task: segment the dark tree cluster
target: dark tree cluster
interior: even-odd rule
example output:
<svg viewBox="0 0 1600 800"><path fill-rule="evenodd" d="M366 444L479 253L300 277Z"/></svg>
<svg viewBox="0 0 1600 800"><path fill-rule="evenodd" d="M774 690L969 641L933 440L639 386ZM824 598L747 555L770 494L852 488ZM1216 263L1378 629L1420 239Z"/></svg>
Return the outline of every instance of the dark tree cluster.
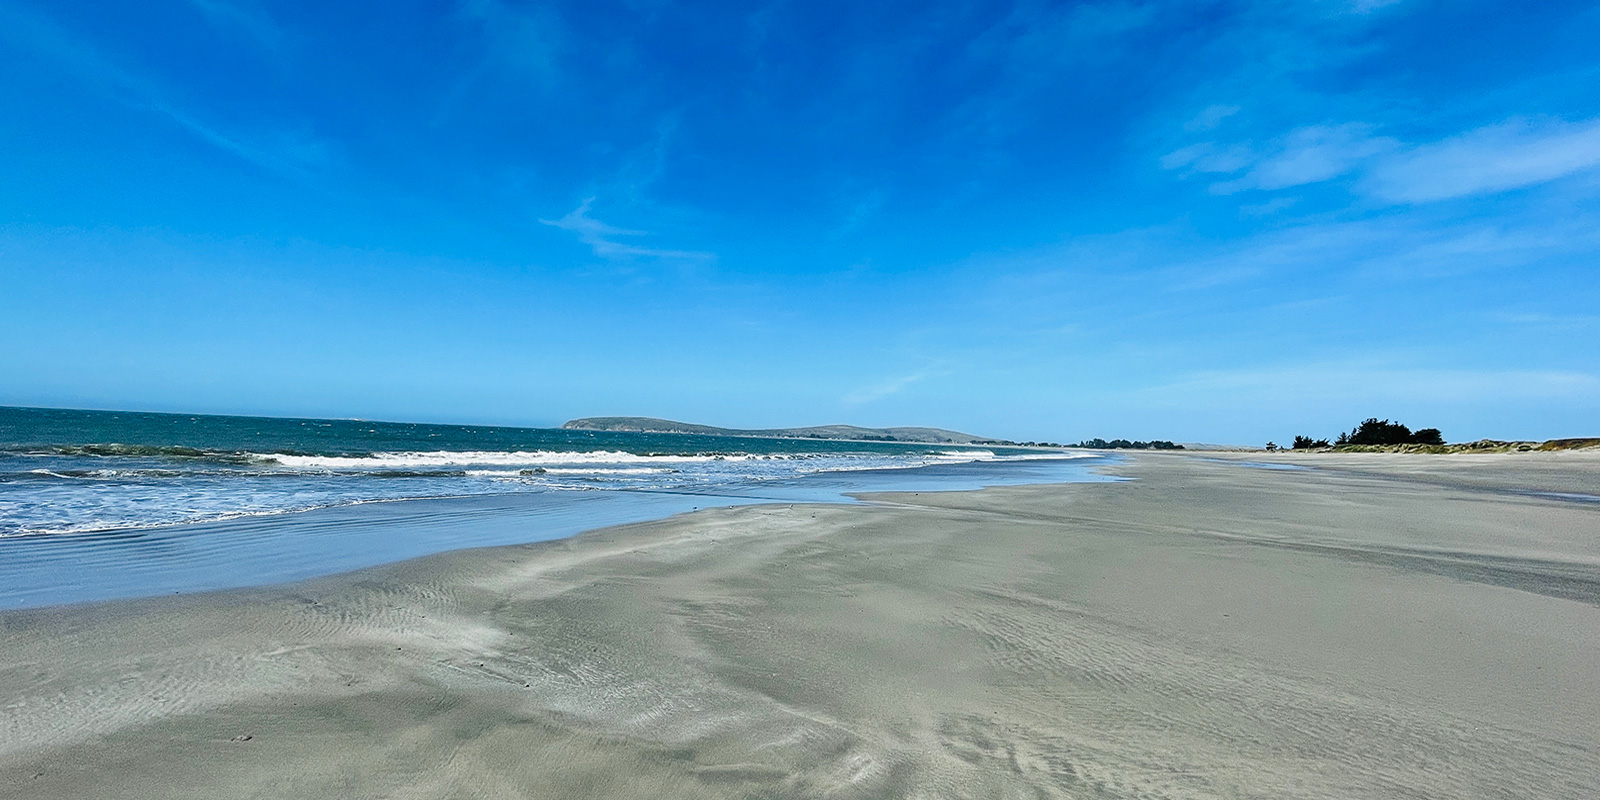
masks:
<svg viewBox="0 0 1600 800"><path fill-rule="evenodd" d="M1387 420L1368 418L1349 433L1340 434L1335 444L1366 445L1384 445L1407 444L1440 445L1444 444L1441 432L1435 428L1427 428L1413 432L1405 425Z"/></svg>
<svg viewBox="0 0 1600 800"><path fill-rule="evenodd" d="M1182 450L1184 446L1168 441L1161 440L1143 441L1131 441L1123 439L1107 440L1096 438L1080 442L1076 447L1102 449L1145 449L1168 450Z"/></svg>
<svg viewBox="0 0 1600 800"><path fill-rule="evenodd" d="M1445 443L1440 430L1436 428L1425 428L1413 432L1408 426L1385 419L1369 418L1347 433L1341 433L1332 444L1326 439L1313 439L1307 436L1295 436L1291 449L1302 450L1350 445L1400 445L1404 444L1441 445Z"/></svg>

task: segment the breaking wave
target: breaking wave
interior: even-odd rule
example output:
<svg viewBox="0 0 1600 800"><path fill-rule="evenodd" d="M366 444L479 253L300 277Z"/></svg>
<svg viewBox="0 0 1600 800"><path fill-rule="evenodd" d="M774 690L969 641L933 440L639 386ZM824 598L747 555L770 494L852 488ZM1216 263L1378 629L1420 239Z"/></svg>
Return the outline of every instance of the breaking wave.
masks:
<svg viewBox="0 0 1600 800"><path fill-rule="evenodd" d="M903 470L940 465L1071 457L1060 453L999 452L985 448L931 448L807 450L808 442L779 450L788 443L762 442L769 452L728 449L664 452L647 448L345 451L317 452L298 448L234 449L118 444L0 445L0 537L147 527L293 512L340 505L410 499L527 492L620 491L711 493L748 490L818 474Z"/></svg>

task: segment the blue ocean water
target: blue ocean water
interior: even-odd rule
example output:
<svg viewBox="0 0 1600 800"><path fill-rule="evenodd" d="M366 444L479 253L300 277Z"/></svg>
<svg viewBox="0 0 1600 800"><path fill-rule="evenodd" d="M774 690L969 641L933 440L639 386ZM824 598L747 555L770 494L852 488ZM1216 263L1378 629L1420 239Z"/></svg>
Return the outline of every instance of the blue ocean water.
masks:
<svg viewBox="0 0 1600 800"><path fill-rule="evenodd" d="M41 409L0 408L0 609L271 583L333 573L456 548L546 540L612 524L657 518L706 506L764 502L839 501L852 492L978 488L988 485L1098 479L1087 468L1095 459L1009 448L371 422Z"/></svg>

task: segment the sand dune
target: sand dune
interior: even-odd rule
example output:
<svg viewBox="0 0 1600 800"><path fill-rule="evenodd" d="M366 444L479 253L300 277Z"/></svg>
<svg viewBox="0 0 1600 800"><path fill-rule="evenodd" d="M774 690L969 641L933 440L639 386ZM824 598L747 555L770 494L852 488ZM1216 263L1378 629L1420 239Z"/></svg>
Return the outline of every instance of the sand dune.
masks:
<svg viewBox="0 0 1600 800"><path fill-rule="evenodd" d="M0 797L715 797L1594 798L1600 785L1600 504L1528 493L1599 494L1600 458L1574 455L1279 457L1317 470L1260 470L1215 457L1139 454L1114 470L1137 481L878 497L876 506L762 506L715 510L538 545L459 552L286 587L0 614Z"/></svg>

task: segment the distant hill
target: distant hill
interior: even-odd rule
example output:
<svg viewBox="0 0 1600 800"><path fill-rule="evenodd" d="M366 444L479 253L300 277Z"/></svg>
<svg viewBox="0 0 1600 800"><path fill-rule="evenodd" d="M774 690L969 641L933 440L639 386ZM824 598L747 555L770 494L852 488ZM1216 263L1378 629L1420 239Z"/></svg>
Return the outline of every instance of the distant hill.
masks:
<svg viewBox="0 0 1600 800"><path fill-rule="evenodd" d="M702 434L735 437L793 438L880 441L938 444L1014 444L1009 441L990 439L959 432L934 428L918 427L870 428L847 425L833 425L793 428L748 430L722 428L647 417L597 417L571 420L562 425L562 429L626 432Z"/></svg>

